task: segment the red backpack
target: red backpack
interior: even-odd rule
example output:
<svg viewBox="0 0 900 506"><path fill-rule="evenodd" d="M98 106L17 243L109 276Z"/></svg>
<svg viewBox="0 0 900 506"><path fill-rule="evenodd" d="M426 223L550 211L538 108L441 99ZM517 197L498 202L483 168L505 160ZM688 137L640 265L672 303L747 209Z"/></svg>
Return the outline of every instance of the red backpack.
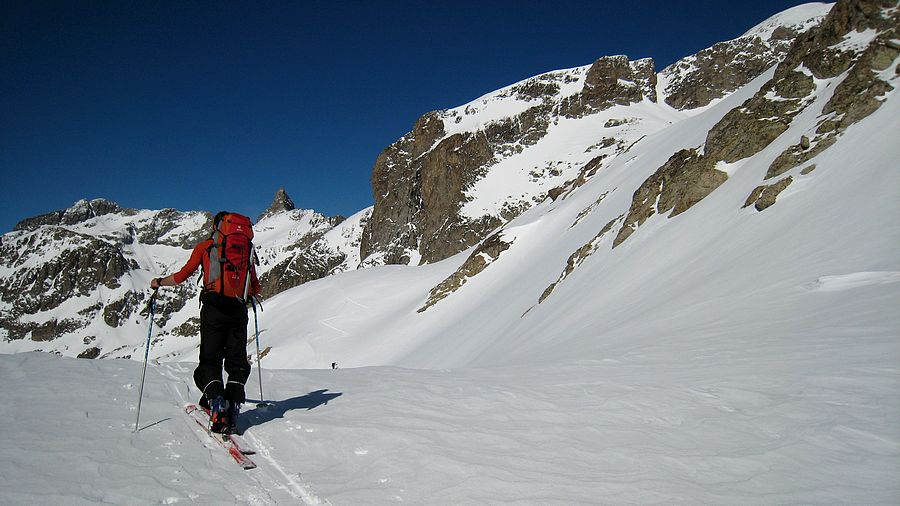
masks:
<svg viewBox="0 0 900 506"><path fill-rule="evenodd" d="M256 258L252 242L253 236L252 223L248 217L234 213L228 213L221 218L212 236L213 243L208 250L208 266L204 264L204 287L225 296L239 298L246 301L249 296L257 295L259 286L254 264Z"/></svg>

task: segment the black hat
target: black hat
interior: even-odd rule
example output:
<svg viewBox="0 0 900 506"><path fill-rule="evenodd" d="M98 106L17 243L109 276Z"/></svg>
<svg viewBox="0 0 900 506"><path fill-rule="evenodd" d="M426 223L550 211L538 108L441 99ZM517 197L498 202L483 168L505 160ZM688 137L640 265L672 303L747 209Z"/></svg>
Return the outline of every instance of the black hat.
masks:
<svg viewBox="0 0 900 506"><path fill-rule="evenodd" d="M228 211L219 211L215 216L213 221L214 229L218 228L218 225L224 217L231 213Z"/></svg>

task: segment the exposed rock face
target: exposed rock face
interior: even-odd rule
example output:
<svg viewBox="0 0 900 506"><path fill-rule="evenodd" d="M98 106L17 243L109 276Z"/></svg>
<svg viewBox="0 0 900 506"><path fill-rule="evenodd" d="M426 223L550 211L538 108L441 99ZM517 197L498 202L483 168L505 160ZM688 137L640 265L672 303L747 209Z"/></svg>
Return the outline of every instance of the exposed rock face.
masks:
<svg viewBox="0 0 900 506"><path fill-rule="evenodd" d="M164 209L154 215L153 219L142 223L138 226L132 226L127 229L129 236L123 237L122 241L126 244L130 244L135 241L145 244L154 245L163 245L179 247L185 249L191 249L198 243L210 237L212 231L213 215L207 212L193 213L187 213L171 209ZM182 233L176 233L183 228L185 218L189 216L202 217L202 221Z"/></svg>
<svg viewBox="0 0 900 506"><path fill-rule="evenodd" d="M100 348L96 347L92 347L87 349L81 353L77 356L78 358L93 359L98 358L101 352Z"/></svg>
<svg viewBox="0 0 900 506"><path fill-rule="evenodd" d="M499 99L511 97L534 104L518 114L486 123L477 130L448 134L444 122L459 123L464 118L456 112L440 111L429 113L418 120L412 131L386 149L377 159L372 176L375 205L363 237L360 255L371 263L401 264L436 262L475 245L492 231L531 206L529 202L507 202L500 213L471 217L462 216L461 208L469 200L466 191L487 174L494 164L540 141L559 117L580 118L615 106L636 103L646 98L655 102L656 76L653 61L648 59L631 62L625 56L601 57L586 71L580 92L561 96L561 88L577 79L572 74L550 73L527 80L498 95Z"/></svg>
<svg viewBox="0 0 900 506"><path fill-rule="evenodd" d="M14 230L34 230L43 225L71 225L83 222L91 218L108 214L122 211L118 204L102 199L95 199L93 200L82 200L75 203L72 207L65 210L57 211L35 217L22 220L14 227Z"/></svg>
<svg viewBox="0 0 900 506"><path fill-rule="evenodd" d="M747 207L753 204L757 211L763 211L774 204L778 195L792 183L793 179L789 176L771 185L761 186L755 188L746 201L743 207Z"/></svg>
<svg viewBox="0 0 900 506"><path fill-rule="evenodd" d="M421 187L421 158L444 134L443 122L436 113L429 113L418 120L412 131L384 150L376 160L371 179L376 204L369 223L364 232L361 245L361 255L364 259L379 250L384 257L384 262L389 264L408 263L409 259L407 251L418 247L418 238L411 229L417 213L422 206Z"/></svg>
<svg viewBox="0 0 900 506"><path fill-rule="evenodd" d="M717 161L722 160L730 163L756 154L787 130L794 116L800 112L807 104L804 100L814 89L812 78L799 72L788 72L780 79L770 81L762 90L740 107L730 111L709 131L706 142L706 155Z"/></svg>
<svg viewBox="0 0 900 506"><path fill-rule="evenodd" d="M631 62L624 55L599 58L588 71L583 90L579 93L564 99L560 107L560 114L566 117L577 118L607 109L615 105L624 105L639 102L645 97L655 102L657 78L652 58Z"/></svg>
<svg viewBox="0 0 900 506"><path fill-rule="evenodd" d="M278 216L278 220L297 223L287 243L274 246L257 245L257 251L264 265L263 273L260 277L263 299L304 283L333 274L338 271L358 268L358 262L348 258L349 252L327 241L324 236L346 221L343 216L327 217L314 211L295 209L293 202L282 188L276 194L273 204L261 218L257 228L266 228L270 226L264 219ZM351 248L358 250L361 231L353 228L344 230L344 238ZM361 228L365 222L364 218L359 224Z"/></svg>
<svg viewBox="0 0 900 506"><path fill-rule="evenodd" d="M493 158L487 135L499 140L508 134L502 124L480 134L457 134L443 139L434 146L435 139L443 134L442 121L433 113L421 118L412 132L384 151L377 160L372 178L376 201L372 217L364 232L360 255L364 258L378 252L386 264L408 264L412 259L411 252L419 251L424 262L437 261L477 243L485 233L498 225L500 220L470 221L459 217L459 210L465 199L463 191L479 177Z"/></svg>
<svg viewBox="0 0 900 506"><path fill-rule="evenodd" d="M778 62L778 55L758 37L751 37L741 43L727 42L717 43L712 47L698 53L692 61L681 60L663 72L674 73L679 70L685 73L684 77L673 82L667 88L666 103L678 109L691 109L707 105L715 99L722 98L725 93L738 89ZM739 60L741 64L731 64Z"/></svg>
<svg viewBox="0 0 900 506"><path fill-rule="evenodd" d="M837 76L849 69L857 56L855 51L841 45L846 35L852 32L862 32L868 29L873 29L882 32L895 32L898 21L898 14L895 9L891 14L887 10L897 6L895 0L846 0L836 2L824 21L814 29L799 36L776 72L776 79L783 73L792 71L801 65L808 69L816 78L825 79Z"/></svg>
<svg viewBox="0 0 900 506"><path fill-rule="evenodd" d="M796 38L821 20L814 18L793 25L763 26L731 41L721 42L673 64L662 71L665 82L666 103L678 109L692 109L705 106L714 100L721 98L747 84L784 59Z"/></svg>
<svg viewBox="0 0 900 506"><path fill-rule="evenodd" d="M794 117L814 101L816 86L814 79L832 79L847 71L847 76L838 86L826 106L815 139L801 138L799 143L790 147L774 160L766 175L768 180L803 164L834 144L836 137L849 125L874 112L881 104L878 98L893 87L873 72L887 69L900 53L894 42L900 21L900 13L895 1L868 2L844 1L836 4L820 25L801 34L790 47L771 80L741 106L730 111L708 132L703 155L678 152L635 192L632 205L613 246L618 245L652 214L672 207L674 216L706 196L728 177L713 168L720 161L731 163L758 154L788 129ZM746 202L761 210L774 203L776 195L793 181L786 177L775 184L758 187ZM872 29L878 32L862 51L849 42L848 34ZM672 192L680 195L672 206Z"/></svg>
<svg viewBox="0 0 900 506"><path fill-rule="evenodd" d="M280 188L276 193L270 207L259 216L258 223L262 224L263 220L278 215L283 215L296 222L306 222L304 233L296 235L288 245L281 248L292 253L268 267L260 277L263 298L267 298L304 283L327 276L347 259L345 253L331 250L319 242L322 236L344 220L341 216L330 218L312 211L296 210L293 200L289 197L284 188ZM258 247L258 254L265 260L274 253Z"/></svg>
<svg viewBox="0 0 900 506"><path fill-rule="evenodd" d="M574 272L576 268L595 252L599 247L601 241L625 215L622 215L617 218L607 223L598 233L593 239L571 254L563 271L557 280L546 288L539 299L539 303L541 303L550 296L559 284Z"/></svg>
<svg viewBox="0 0 900 506"><path fill-rule="evenodd" d="M851 125L868 116L880 107L882 102L879 98L894 88L889 83L876 77L875 73L886 70L900 54L900 49L893 40L897 35L895 31L884 32L874 40L851 69L847 76L837 87L832 97L823 110L823 115L832 115L833 119L817 133L824 133L832 129L841 132Z"/></svg>
<svg viewBox="0 0 900 506"><path fill-rule="evenodd" d="M280 188L275 195L272 203L269 208L264 211L257 219L257 222L261 221L266 218L282 212L294 210L295 206L293 200L289 197L284 188Z"/></svg>
<svg viewBox="0 0 900 506"><path fill-rule="evenodd" d="M427 302L417 311L422 312L461 288L468 280L480 273L500 257L501 253L509 248L512 243L503 240L501 232L492 235L482 242L479 246L467 259L459 269L431 290Z"/></svg>
<svg viewBox="0 0 900 506"><path fill-rule="evenodd" d="M791 146L775 159L770 166L766 174L765 179L776 177L800 165L813 158L836 142L836 136L832 135L818 137L815 140L815 146L808 141L804 143L801 138L801 143Z"/></svg>
<svg viewBox="0 0 900 506"><path fill-rule="evenodd" d="M651 216L657 213L661 214L671 211L670 218L685 211L704 198L727 179L727 174L715 168L715 162L711 157L699 155L696 150L681 150L673 155L668 161L640 186L634 194L633 200L623 225L613 243L613 247L617 246L630 236L636 228L642 224Z"/></svg>
<svg viewBox="0 0 900 506"><path fill-rule="evenodd" d="M99 319L112 328L118 327L143 308L144 292L123 290L122 283L141 267L128 248L135 242L180 247L184 244L192 244L202 232L192 228L184 230L185 223L206 225L209 216L202 213L182 213L172 210L163 210L141 217L136 210L124 209L112 202L99 199L92 201L79 201L72 208L21 221L13 233L6 235L0 249L0 265L10 269L13 275L4 278L0 284L0 301L6 308L0 317L0 327L10 340L27 338L36 341L49 341L84 328ZM111 294L112 299L90 305L79 311L76 316L63 319L51 318L40 324L27 316L56 310L61 304L72 299L97 297L100 288ZM170 294L164 310L157 313L160 323L179 310L196 290L182 287L182 296ZM128 223L120 228L113 228L96 220L100 219Z"/></svg>
<svg viewBox="0 0 900 506"><path fill-rule="evenodd" d="M0 250L3 266L16 269L16 277L0 284L0 299L13 304L13 314L33 313L53 309L70 297L88 294L99 285L114 288L119 287L119 278L128 271L137 267L136 262L125 258L120 249L110 242L62 229L55 229L52 234L26 236L22 242L13 240L5 242ZM55 255L49 256L42 261L42 254L67 243L80 245L59 250Z"/></svg>
<svg viewBox="0 0 900 506"><path fill-rule="evenodd" d="M894 88L875 73L886 70L900 54L900 47L896 44L897 28L900 24L900 13L893 1L871 2L846 2L837 3L820 26L809 32L793 46L786 60L776 71L776 77L796 75L797 71L788 68L805 68L819 79L835 78L846 72L846 77L837 85L833 94L823 109L819 125L812 139L802 137L799 144L791 146L772 162L765 179L776 177L810 160L835 143L846 128L871 114L881 106L881 96ZM875 29L878 34L861 50L847 43L847 35ZM801 89L794 96L802 96L806 89Z"/></svg>
<svg viewBox="0 0 900 506"><path fill-rule="evenodd" d="M262 290L261 297L267 298L294 287L313 280L320 279L333 273L336 268L343 264L346 258L345 254L325 248L319 241L321 234L307 239L311 241L307 246L303 247L293 256L277 264L262 275L260 279Z"/></svg>

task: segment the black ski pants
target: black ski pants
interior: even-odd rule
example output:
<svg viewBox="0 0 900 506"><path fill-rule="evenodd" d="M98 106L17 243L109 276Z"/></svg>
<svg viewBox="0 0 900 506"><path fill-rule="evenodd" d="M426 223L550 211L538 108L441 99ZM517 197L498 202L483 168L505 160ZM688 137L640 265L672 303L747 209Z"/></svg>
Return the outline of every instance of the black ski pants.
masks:
<svg viewBox="0 0 900 506"><path fill-rule="evenodd" d="M246 401L244 386L250 374L251 367L246 353L248 316L246 306L237 299L224 297L214 293L201 295L202 306L200 316L200 341L199 364L194 373L194 382L208 401L220 395L235 403L242 403ZM223 365L228 381L223 383Z"/></svg>

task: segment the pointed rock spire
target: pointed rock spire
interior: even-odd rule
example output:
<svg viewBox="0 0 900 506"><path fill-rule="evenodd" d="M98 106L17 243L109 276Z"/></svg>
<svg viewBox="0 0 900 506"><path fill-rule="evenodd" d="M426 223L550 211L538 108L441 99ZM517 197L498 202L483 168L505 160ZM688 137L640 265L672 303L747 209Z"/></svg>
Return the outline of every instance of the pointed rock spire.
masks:
<svg viewBox="0 0 900 506"><path fill-rule="evenodd" d="M257 222L258 222L268 217L282 212L294 210L296 206L283 187L277 190L272 203L269 208L258 217Z"/></svg>

